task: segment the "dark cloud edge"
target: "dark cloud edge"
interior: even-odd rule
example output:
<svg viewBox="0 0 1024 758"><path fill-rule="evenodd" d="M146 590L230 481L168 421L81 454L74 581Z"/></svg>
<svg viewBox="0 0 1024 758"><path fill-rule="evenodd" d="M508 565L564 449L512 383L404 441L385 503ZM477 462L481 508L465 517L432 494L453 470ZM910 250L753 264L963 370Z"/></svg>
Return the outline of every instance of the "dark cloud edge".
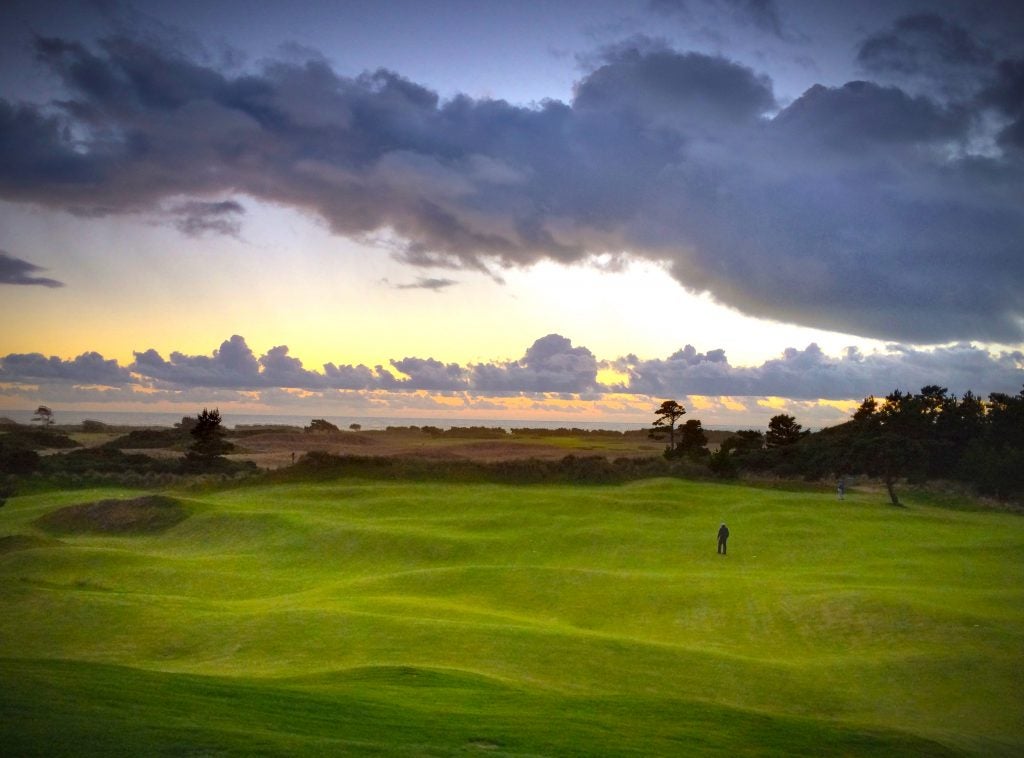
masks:
<svg viewBox="0 0 1024 758"><path fill-rule="evenodd" d="M544 258L570 264L595 253L627 250L636 257L664 261L680 284L753 315L866 336L937 345L960 339L1016 343L1024 334L1021 181L1024 171L1024 117L1016 94L1024 77L1024 61L1013 58L966 71L962 98L951 102L895 86L861 81L837 87L815 86L779 111L770 78L725 57L678 51L648 38L609 48L578 81L572 99L526 107L460 95L444 101L436 92L385 69L344 77L318 58L304 62L268 61L243 76L191 59L178 46L114 35L89 46L72 39L36 38L37 58L65 88L68 98L45 105L0 101L0 198L92 216L150 211L181 195L195 200L168 211L184 235L238 234L242 209L224 195L247 196L314 212L337 234L357 238L388 228L407 243L396 257L421 267L476 268L526 266ZM999 116L996 155L969 153L983 116ZM945 36L933 34L919 44L941 45Z"/></svg>
<svg viewBox="0 0 1024 758"><path fill-rule="evenodd" d="M941 384L956 393L1018 392L1024 384L1024 351L993 352L967 342L927 349L895 345L866 355L851 347L840 356L828 356L814 343L803 349L792 348L758 366L731 366L723 349L699 353L690 344L665 359L641 359L634 355L599 361L590 351L555 333L534 341L521 359L462 365L425 358L392 359L388 367L326 363L321 372L307 369L281 345L257 357L238 334L208 355L187 355L174 351L167 360L153 349L135 353L135 360L125 367L92 351L69 360L37 353L0 356L0 385L41 384L176 391L205 390L213 393L246 391L297 390L312 392L416 392L496 398L527 395L590 399L612 394L661 397L779 397L797 401L825 400L844 401L888 393L897 388L914 390L929 384ZM605 369L625 379L609 383L599 382L598 373Z"/></svg>
<svg viewBox="0 0 1024 758"><path fill-rule="evenodd" d="M35 276L35 272L44 271L45 269L22 259L9 255L5 250L0 250L0 285L29 286L41 286L49 288L60 288L66 285L62 282L51 278Z"/></svg>

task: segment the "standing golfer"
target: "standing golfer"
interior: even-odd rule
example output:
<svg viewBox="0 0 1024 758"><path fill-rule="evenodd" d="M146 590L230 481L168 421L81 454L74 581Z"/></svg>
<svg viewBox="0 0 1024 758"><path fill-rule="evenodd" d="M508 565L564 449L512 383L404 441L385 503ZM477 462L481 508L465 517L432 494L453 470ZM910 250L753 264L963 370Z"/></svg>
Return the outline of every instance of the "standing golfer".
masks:
<svg viewBox="0 0 1024 758"><path fill-rule="evenodd" d="M727 540L729 536L729 530L725 523L722 523L718 532L718 553L724 555L727 553Z"/></svg>

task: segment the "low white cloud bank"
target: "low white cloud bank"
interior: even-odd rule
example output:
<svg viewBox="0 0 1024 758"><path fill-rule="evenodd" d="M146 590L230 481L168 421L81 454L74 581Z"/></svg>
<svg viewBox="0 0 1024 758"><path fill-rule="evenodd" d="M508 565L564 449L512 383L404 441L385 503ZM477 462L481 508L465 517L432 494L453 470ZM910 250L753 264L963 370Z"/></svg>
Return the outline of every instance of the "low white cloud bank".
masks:
<svg viewBox="0 0 1024 758"><path fill-rule="evenodd" d="M37 353L0 356L0 384L58 387L103 387L112 390L153 393L190 391L251 393L268 391L434 393L481 398L542 395L590 400L608 395L634 395L654 397L777 397L796 401L858 400L870 394L883 395L897 388L911 390L937 383L960 395L969 389L978 394L1019 391L1024 383L1024 353L1018 351L994 353L966 343L927 349L891 345L887 350L865 354L852 347L840 356L828 356L814 343L803 349L788 348L782 355L756 366L732 366L723 349L700 352L689 345L664 359L641 359L634 355L600 361L586 346L574 346L566 336L550 334L535 341L519 359L462 365L431 358L408 357L390 360L390 367L327 363L318 371L307 369L299 358L290 355L288 346L275 346L258 357L240 335L231 336L209 355L189 355L174 351L166 359L153 349L135 353L135 360L125 367L92 351L69 360ZM597 376L603 370L620 379L602 383Z"/></svg>
<svg viewBox="0 0 1024 758"><path fill-rule="evenodd" d="M897 388L916 390L929 384L939 384L958 394L971 390L977 393L1018 391L1024 380L1024 353L1018 351L995 354L967 343L925 350L896 345L890 346L886 352L864 354L851 347L841 357L828 356L814 343L803 349L787 348L781 357L750 367L733 367L721 350L700 354L690 345L666 359L644 360L631 356L613 361L608 365L628 376L627 380L616 386L617 390L669 397L680 394L698 395L769 396L803 400L818 399L858 399L871 394L883 395Z"/></svg>

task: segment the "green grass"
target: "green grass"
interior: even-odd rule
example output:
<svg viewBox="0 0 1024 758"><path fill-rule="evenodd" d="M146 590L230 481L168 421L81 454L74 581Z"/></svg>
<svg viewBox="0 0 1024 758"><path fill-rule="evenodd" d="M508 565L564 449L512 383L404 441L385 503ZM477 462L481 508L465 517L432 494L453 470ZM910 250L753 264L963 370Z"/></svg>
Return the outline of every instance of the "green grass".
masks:
<svg viewBox="0 0 1024 758"><path fill-rule="evenodd" d="M617 487L459 485L353 482L251 486L209 494L175 493L192 515L159 535L62 534L56 541L32 525L36 518L66 505L140 494L105 490L14 497L0 512L0 539L13 535L0 553L0 745L14 755L250 755L254 754L515 755L1019 755L1024 746L1024 519L1011 514L937 508L908 496L908 509L891 508L878 495L854 495L838 504L831 492L796 492L654 479ZM723 519L733 529L727 558L715 554L715 531Z"/></svg>

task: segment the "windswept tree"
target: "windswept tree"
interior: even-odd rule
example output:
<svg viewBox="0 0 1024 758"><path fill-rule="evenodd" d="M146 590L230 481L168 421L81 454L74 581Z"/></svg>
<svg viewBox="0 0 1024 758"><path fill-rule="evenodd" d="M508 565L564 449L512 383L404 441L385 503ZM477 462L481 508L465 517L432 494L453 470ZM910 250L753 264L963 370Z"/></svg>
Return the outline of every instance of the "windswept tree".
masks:
<svg viewBox="0 0 1024 758"><path fill-rule="evenodd" d="M682 416L686 414L685 408L675 400L665 400L655 412L656 418L652 426L662 429L667 428L669 433L669 443L666 449L666 454L673 454L676 448L675 439L675 432L677 423Z"/></svg>
<svg viewBox="0 0 1024 758"><path fill-rule="evenodd" d="M324 419L312 419L310 425L304 428L304 432L336 433L340 431L338 427L332 423Z"/></svg>
<svg viewBox="0 0 1024 758"><path fill-rule="evenodd" d="M38 423L42 426L49 426L54 424L54 415L52 410L48 407L44 405L40 405L36 410L34 415L32 421Z"/></svg>

